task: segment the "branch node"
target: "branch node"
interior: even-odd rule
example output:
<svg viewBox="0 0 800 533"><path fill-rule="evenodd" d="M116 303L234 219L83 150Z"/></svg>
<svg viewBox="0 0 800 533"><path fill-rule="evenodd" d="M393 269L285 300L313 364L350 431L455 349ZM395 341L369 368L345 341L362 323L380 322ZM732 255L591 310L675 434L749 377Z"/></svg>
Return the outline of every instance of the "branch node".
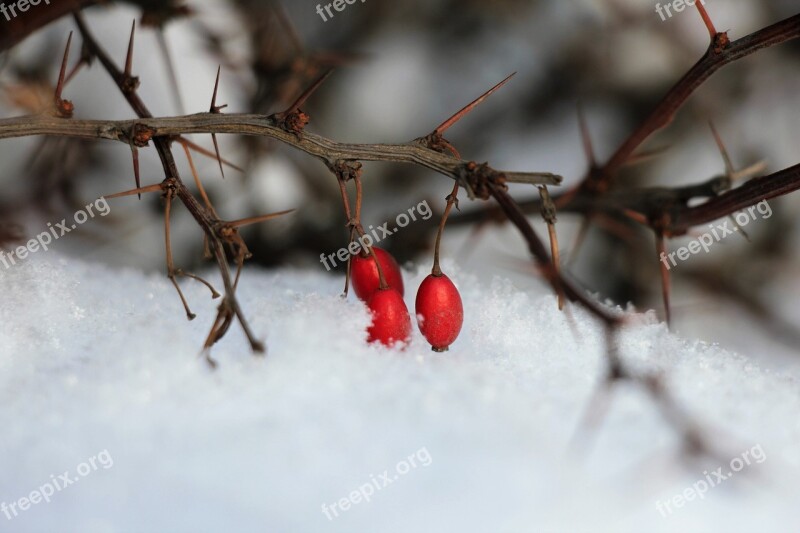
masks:
<svg viewBox="0 0 800 533"><path fill-rule="evenodd" d="M493 169L486 163L479 164L473 161L463 164L459 169L459 178L460 182L466 184L472 196L483 200L487 200L492 196L490 185L507 192L506 175Z"/></svg>
<svg viewBox="0 0 800 533"><path fill-rule="evenodd" d="M337 160L333 162L326 162L329 169L336 175L337 179L345 183L351 180L360 179L362 175L362 171L363 163L356 161Z"/></svg>
<svg viewBox="0 0 800 533"><path fill-rule="evenodd" d="M137 122L133 125L129 134L129 139L130 143L139 148L147 147L149 143L153 138L156 132L153 128Z"/></svg>

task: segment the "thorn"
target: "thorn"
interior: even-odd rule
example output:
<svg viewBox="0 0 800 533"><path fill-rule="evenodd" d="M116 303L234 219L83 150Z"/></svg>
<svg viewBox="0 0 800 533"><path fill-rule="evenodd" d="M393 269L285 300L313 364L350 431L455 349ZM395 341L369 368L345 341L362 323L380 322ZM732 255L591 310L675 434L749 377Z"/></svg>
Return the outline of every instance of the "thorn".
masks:
<svg viewBox="0 0 800 533"><path fill-rule="evenodd" d="M195 183L204 202L209 211L217 218L219 218L201 182L188 146L186 144L182 144L189 164L191 172L195 181ZM208 250L208 243L206 240L206 250Z"/></svg>
<svg viewBox="0 0 800 533"><path fill-rule="evenodd" d="M73 36L73 32L70 32L68 38L64 53L57 85L56 90L56 98L60 100L63 91L67 65L68 64L69 56L70 49Z"/></svg>
<svg viewBox="0 0 800 533"><path fill-rule="evenodd" d="M121 88L124 93L131 94L137 90L140 84L139 78L133 75L132 71L133 67L133 61L135 45L135 39L136 23L134 19L132 26L126 55L124 71L122 74Z"/></svg>
<svg viewBox="0 0 800 533"><path fill-rule="evenodd" d="M596 168L597 164L590 132L582 104L578 103L578 115L582 141L587 160L591 168Z"/></svg>
<svg viewBox="0 0 800 533"><path fill-rule="evenodd" d="M140 170L138 148L131 143L130 147L131 149L135 179L135 184L137 189L141 188L140 179ZM141 193L137 196L141 201Z"/></svg>
<svg viewBox="0 0 800 533"><path fill-rule="evenodd" d="M216 105L220 80L221 70L221 66L219 64L212 98L210 113L217 114L228 105L220 106ZM217 137L215 133L212 133L212 138L218 162L223 179L225 178L225 174Z"/></svg>
<svg viewBox="0 0 800 533"><path fill-rule="evenodd" d="M709 120L709 125L711 129L716 143L723 159L725 165L726 177L731 178L735 171L728 152L722 140L720 135L713 122Z"/></svg>
<svg viewBox="0 0 800 533"><path fill-rule="evenodd" d="M218 159L219 166L221 173L223 179L225 179L225 175L224 168L220 152L218 141L216 134L212 134L212 140L214 145L217 161Z"/></svg>
<svg viewBox="0 0 800 533"><path fill-rule="evenodd" d="M670 292L671 292L671 282L668 268L664 261L660 258L667 253L663 234L657 232L656 237L656 244L657 260L659 261L661 274L662 288L662 296L665 309L666 322L669 329L671 325Z"/></svg>
<svg viewBox="0 0 800 533"><path fill-rule="evenodd" d="M136 26L136 22L134 18L132 26L126 58L124 74L126 78L132 78L132 68L134 48L135 34Z"/></svg>
<svg viewBox="0 0 800 533"><path fill-rule="evenodd" d="M737 171L735 170L728 152L722 140L720 135L711 120L709 123L714 137L723 159L725 166L726 177L728 180L728 187L732 186L733 182L762 172L766 167L765 161L758 162L744 169ZM740 228L747 239L749 239L743 229Z"/></svg>
<svg viewBox="0 0 800 533"><path fill-rule="evenodd" d="M671 148L668 146L664 146L660 147L656 147L648 150L643 150L632 154L628 160L624 163L624 167L628 167L643 163L656 158L667 152Z"/></svg>
<svg viewBox="0 0 800 533"><path fill-rule="evenodd" d="M305 90L295 102L285 111L274 114L269 117L274 123L279 126L285 131L293 133L300 138L305 127L310 120L307 114L304 113L299 109L333 72L333 69L329 70L314 82L309 88Z"/></svg>
<svg viewBox="0 0 800 533"><path fill-rule="evenodd" d="M434 130L433 134L441 136L452 126L490 96L492 94L506 84L510 79L516 75L516 71L502 81L490 89L445 121Z"/></svg>
<svg viewBox="0 0 800 533"><path fill-rule="evenodd" d="M184 146L189 148L201 154L202 155L216 160L217 159L214 153L187 139L178 136L177 141ZM244 169L233 163L223 158L222 161L223 164L231 168L240 172L244 173Z"/></svg>
<svg viewBox="0 0 800 533"><path fill-rule="evenodd" d="M283 115L289 115L298 111L321 85L322 85L333 72L333 69L329 69L308 88L300 96L292 105L288 110L283 113Z"/></svg>
<svg viewBox="0 0 800 533"><path fill-rule="evenodd" d="M69 84L73 78L78 72L82 67L91 65L93 59L93 55L86 42L84 41L81 48L81 55L79 61L75 64L71 70L67 75L65 80L65 84Z"/></svg>
<svg viewBox="0 0 800 533"><path fill-rule="evenodd" d="M158 42L164 57L170 81L174 91L175 104L177 107L180 115L185 115L184 107L180 92L179 83L174 64L166 39L164 27L160 26L156 30Z"/></svg>
<svg viewBox="0 0 800 533"><path fill-rule="evenodd" d="M740 233L745 240L749 243L751 240L749 235L746 231L738 222L733 215L729 215L728 219L733 223L734 227L738 229L738 233Z"/></svg>
<svg viewBox="0 0 800 533"><path fill-rule="evenodd" d="M218 93L220 79L221 73L221 65L219 65L218 70L216 76L215 84L212 97L212 100L209 112L213 114L218 114L223 109L227 107L227 104L222 106L218 106L216 105Z"/></svg>
<svg viewBox="0 0 800 533"><path fill-rule="evenodd" d="M71 118L74 110L74 105L70 101L62 100L62 95L65 84L67 66L69 59L69 53L73 36L73 32L70 32L63 57L55 93L55 102L57 114L63 118Z"/></svg>
<svg viewBox="0 0 800 533"><path fill-rule="evenodd" d="M762 173L766 170L768 166L766 161L759 161L745 168L735 172L732 174L731 178L734 182L745 178L757 176L757 175Z"/></svg>
<svg viewBox="0 0 800 533"><path fill-rule="evenodd" d="M113 199L128 196L135 195L140 195L144 193L157 192L163 191L164 185L160 183L152 185L110 195L104 196L107 199Z"/></svg>
<svg viewBox="0 0 800 533"><path fill-rule="evenodd" d="M567 268L571 267L577 259L577 257L584 243L589 230L591 226L591 215L587 214L582 220L569 254L569 258L567 262Z"/></svg>
<svg viewBox="0 0 800 533"><path fill-rule="evenodd" d="M228 225L237 228L259 223L274 219L296 211L296 209L288 210L270 214L247 218L229 222L225 223Z"/></svg>

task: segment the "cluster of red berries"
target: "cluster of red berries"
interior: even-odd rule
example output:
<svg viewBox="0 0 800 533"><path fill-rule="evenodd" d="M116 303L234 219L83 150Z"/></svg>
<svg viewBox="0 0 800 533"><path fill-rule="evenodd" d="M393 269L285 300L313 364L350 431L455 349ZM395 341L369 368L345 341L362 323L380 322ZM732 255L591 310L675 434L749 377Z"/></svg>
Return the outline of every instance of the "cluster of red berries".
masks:
<svg viewBox="0 0 800 533"><path fill-rule="evenodd" d="M408 310L403 299L404 285L400 268L393 256L381 248L373 247L375 260L372 255L364 257L357 255L352 258L351 267L351 278L354 291L359 298L366 302L374 318L368 330L368 342L379 342L385 345L409 341L411 333L411 321ZM415 308L419 329L435 351L446 351L458 336L463 324L463 306L459 292L451 280L444 274L435 275L431 273L422 283L417 292ZM375 258L378 262L386 284L385 288L380 287L380 276Z"/></svg>

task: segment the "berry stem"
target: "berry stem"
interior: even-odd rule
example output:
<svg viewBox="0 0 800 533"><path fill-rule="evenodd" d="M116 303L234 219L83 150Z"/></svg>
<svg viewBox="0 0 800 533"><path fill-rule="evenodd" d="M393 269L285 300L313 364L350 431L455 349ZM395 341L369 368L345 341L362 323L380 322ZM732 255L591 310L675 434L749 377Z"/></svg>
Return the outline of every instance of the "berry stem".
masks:
<svg viewBox="0 0 800 533"><path fill-rule="evenodd" d="M355 176L354 179L356 190L355 216L355 217L360 225L361 219L361 215L363 196L363 185L361 180L359 176Z"/></svg>
<svg viewBox="0 0 800 533"><path fill-rule="evenodd" d="M354 235L354 227L352 224L352 216L348 194L345 180L341 176L337 176L341 194L345 216L348 222L350 229L348 244L352 243ZM351 256L348 255L345 284L344 290L342 295L345 299L348 296L349 290L351 271Z"/></svg>
<svg viewBox="0 0 800 533"><path fill-rule="evenodd" d="M346 275L344 291L342 295L343 298L347 298L349 291L350 280L352 273L352 255L348 255L346 270ZM354 227L353 229L351 226L349 234L348 248L353 241L355 233Z"/></svg>
<svg viewBox="0 0 800 533"><path fill-rule="evenodd" d="M379 278L379 285L380 289L387 289L388 287L379 261L372 247L363 247L364 239L366 234L361 223L361 214L363 198L363 187L362 182L359 176L355 175L352 178L355 183L356 192L355 207L355 212L351 208L344 178L339 177L339 182L345 214L350 228L350 236L349 243L352 243L355 232L361 237L362 249L362 256L371 255L376 266ZM351 271L351 264L352 256L348 258L344 296L346 297L349 291L349 286Z"/></svg>
<svg viewBox="0 0 800 533"><path fill-rule="evenodd" d="M379 289L384 290L389 288L384 276L383 270L376 254L373 247L369 247L368 252L372 258L375 263L379 278ZM361 236L363 237L366 234L360 224L359 225L358 229Z"/></svg>
<svg viewBox="0 0 800 533"><path fill-rule="evenodd" d="M362 247L364 244L364 237L366 234L361 223L361 210L363 198L363 188L360 176L356 175L353 179L355 183L356 191L355 220L355 228L361 237ZM372 258L375 263L379 278L379 289L384 290L388 288L388 285L385 279L383 271L377 256L377 255L371 245L367 249L367 253L372 256Z"/></svg>
<svg viewBox="0 0 800 533"><path fill-rule="evenodd" d="M454 205L457 205L458 201L457 196L459 189L459 183L456 179L453 190L446 198L447 202L439 227L436 239L434 253L434 262L432 270L432 275L438 277L442 275L442 272L440 266L440 248L441 240L448 217Z"/></svg>

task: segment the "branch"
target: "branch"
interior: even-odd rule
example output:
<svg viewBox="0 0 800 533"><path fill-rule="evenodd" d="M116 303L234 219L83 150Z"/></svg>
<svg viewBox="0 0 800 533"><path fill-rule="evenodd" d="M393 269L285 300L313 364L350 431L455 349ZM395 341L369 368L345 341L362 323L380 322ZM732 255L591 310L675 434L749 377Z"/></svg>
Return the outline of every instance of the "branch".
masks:
<svg viewBox="0 0 800 533"><path fill-rule="evenodd" d="M613 174L626 164L639 146L653 133L671 123L676 113L694 92L698 88L718 70L722 67L765 48L780 44L800 37L800 13L725 45L719 44L722 37L727 40L725 34L719 33L712 41L703 57L672 87L646 119L623 143L605 164L599 170L600 179L606 184L611 181Z"/></svg>
<svg viewBox="0 0 800 533"><path fill-rule="evenodd" d="M674 215L666 228L672 235L682 235L692 227L702 225L735 213L739 211L762 201L785 195L800 189L800 164L766 176L755 178L737 188L717 196L702 204L694 207L683 209Z"/></svg>
<svg viewBox="0 0 800 533"><path fill-rule="evenodd" d="M204 232L213 255L219 268L225 291L225 297L219 307L217 317L205 345L206 351L226 333L234 315L238 320L254 353L262 353L266 350L263 345L253 334L237 300L223 243L223 232L225 225L199 202L182 182L167 138L155 138L154 143L162 163L165 175L164 188L174 188L174 194L182 202ZM119 69L104 50L94 38L80 15L76 13L74 18L84 39L84 43L99 60L137 115L142 118L153 117L136 92L137 85L129 75ZM142 139L135 139L137 132L141 132L141 128L137 126L137 121L133 121L129 130L131 134L125 142L130 144L141 143ZM69 124L72 120L61 120L61 124ZM205 351L208 361L213 362Z"/></svg>
<svg viewBox="0 0 800 533"><path fill-rule="evenodd" d="M269 137L291 146L330 164L340 161L378 161L408 163L422 166L454 179L459 179L463 168L468 162L433 150L416 141L403 144L355 144L341 143L305 131L300 136L284 130L270 117L263 115L199 113L182 117L152 118L130 121L68 120L47 116L30 116L0 120L0 139L39 135L114 140L129 144L131 132L135 129L144 136L144 140L169 138L185 134L231 134ZM507 182L518 183L557 185L561 183L561 176L543 172L497 172L504 175ZM135 95L132 100L133 109L147 110ZM121 73L114 81L123 82Z"/></svg>

